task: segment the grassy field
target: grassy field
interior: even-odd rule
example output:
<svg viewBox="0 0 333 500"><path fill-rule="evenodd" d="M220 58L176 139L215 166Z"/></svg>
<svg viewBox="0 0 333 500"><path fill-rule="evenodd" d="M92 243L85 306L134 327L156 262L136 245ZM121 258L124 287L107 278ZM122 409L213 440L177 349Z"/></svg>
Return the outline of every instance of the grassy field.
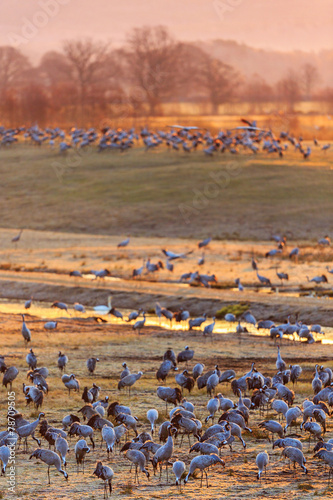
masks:
<svg viewBox="0 0 333 500"><path fill-rule="evenodd" d="M326 155L318 149L309 160L301 160L299 153L287 152L284 158L278 159L261 153L256 156L243 153L239 155L219 154L208 158L200 151L188 155L182 152L167 151L164 147L159 150L146 152L141 146L122 154L118 152L97 153L95 148L79 153L72 151L65 157L44 147L40 149L21 144L0 151L0 208L2 216L1 226L9 228L27 227L33 229L44 229L105 234L129 234L139 236L158 236L200 238L211 234L216 239L266 239L276 232L284 232L292 238L315 239L333 231L332 211L333 207L332 186L333 175L330 150Z"/></svg>
<svg viewBox="0 0 333 500"><path fill-rule="evenodd" d="M116 400L129 405L139 420L138 431L149 430L146 414L147 410L154 407L159 410L159 424L167 419L164 403L156 397L156 389L159 384L154 376L166 348L171 347L178 353L187 344L196 351L194 359L190 364L190 369L196 362L203 362L208 370L217 363L222 370L233 368L239 377L249 370L252 360L256 360L256 366L263 374L272 376L275 372L276 348L269 339L245 336L241 340L231 332L227 335L214 335L213 339L205 341L199 332L167 331L158 327L148 327L140 337L127 325L112 324L98 325L94 322L70 318L60 319L58 329L54 334L46 334L43 328L43 321L35 317L32 310L26 318L32 334L31 345L39 358L39 366L47 366L50 370L48 381L50 389L42 408L48 421L58 428L64 416L71 412L76 413L82 406L81 393L69 396L61 381L59 371L56 365L58 350L64 350L69 358L66 373L74 372L81 383L81 389L93 381L102 387L101 397L109 395L111 402ZM210 487L201 489L198 474L179 492L174 484L172 472L167 483L164 472L161 481L152 475L149 483L144 475L140 473L140 485L136 486L129 472L129 463L117 450L108 461L105 444L101 450L99 433L95 432L97 446L87 457L85 474L77 474L74 453L75 439L71 439L67 470L70 479L66 483L63 476L51 469L51 486L47 486L47 470L45 465L29 459L29 454L23 453L22 449L17 450L17 489L15 498L43 500L51 497L57 500L85 499L89 500L103 498L102 485L92 474L96 461L101 460L111 466L115 472L112 498L161 499L181 498L202 499L277 498L284 499L297 498L308 499L318 495L328 498L331 494L326 482L328 472L324 471L323 464L313 458L313 453L306 442L307 435L300 433L299 428L292 431L301 435L309 473L306 477L299 469L294 472L281 457L281 449L272 449L265 432L261 431L257 425L262 419L277 418L272 411L264 416L257 411L251 411L249 425L253 433L242 432L247 445L246 451L236 439L232 452L228 449L222 449L222 457L226 462L225 468L213 468L208 472ZM19 315L0 315L0 321L6 323L6 330L2 332L2 343L1 354L6 356L7 365L17 365L20 372L14 384L16 395L16 405L26 418L33 421L39 413L31 407L26 408L20 386L26 379L27 366L24 359L27 351L20 333L21 319ZM282 346L282 354L287 364L297 362L303 367L303 374L295 389L296 395L295 404L299 404L312 393L311 382L315 362L327 363L327 347L320 344L309 346L285 341ZM137 383L130 397L116 388L123 360L127 362L133 373L141 369L145 374ZM207 414L206 405L209 398L206 393L195 388L188 399L195 404L195 413L202 421ZM261 482L256 480L255 458L257 453L266 450L270 453L270 464ZM188 455L188 442L180 446L179 438L176 443L173 458L184 460L188 469L190 461L193 457ZM93 377L88 377L85 362L90 355L99 356L100 362ZM1 430L5 425L6 393L3 387L1 407ZM6 478L1 478L0 486L1 498L11 498L6 491ZM227 384L217 387L224 395L236 400ZM327 438L333 437L333 426L329 418ZM170 374L166 384L175 387L174 377ZM35 444L29 437L29 451L35 450ZM48 447L43 439L41 447Z"/></svg>

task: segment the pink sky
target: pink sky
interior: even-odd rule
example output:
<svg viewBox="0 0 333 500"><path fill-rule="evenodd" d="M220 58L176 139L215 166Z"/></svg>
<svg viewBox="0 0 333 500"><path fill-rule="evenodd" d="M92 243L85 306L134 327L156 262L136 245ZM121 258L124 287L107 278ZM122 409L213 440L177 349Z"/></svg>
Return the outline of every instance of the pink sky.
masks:
<svg viewBox="0 0 333 500"><path fill-rule="evenodd" d="M168 26L175 37L184 40L206 40L219 38L233 40L255 47L288 51L296 49L307 51L314 51L333 48L333 0L327 0L139 0L0 0L0 45L16 44L22 51L36 60L47 50L60 49L62 40L71 38L88 37L108 41L115 46L121 44L132 27L162 24ZM31 31L26 31L28 23Z"/></svg>

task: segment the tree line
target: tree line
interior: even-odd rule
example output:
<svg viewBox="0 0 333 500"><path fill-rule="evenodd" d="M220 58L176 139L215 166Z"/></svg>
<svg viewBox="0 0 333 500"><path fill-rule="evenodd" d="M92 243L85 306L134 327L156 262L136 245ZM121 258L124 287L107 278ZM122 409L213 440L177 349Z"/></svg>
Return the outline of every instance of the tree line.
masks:
<svg viewBox="0 0 333 500"><path fill-rule="evenodd" d="M260 104L266 102L279 102L291 113L297 101L314 99L332 102L333 88L318 88L320 76L316 67L311 64L305 64L298 70L289 70L275 86L269 85L261 75L244 76L235 68L212 56L196 45L175 40L165 26L136 28L130 32L124 46L111 50L108 44L87 39L65 41L60 50L45 53L37 67L33 66L27 57L14 47L0 46L0 102L1 122L13 126L20 123L59 124L95 125L105 118L112 119L163 115L163 104L187 102L207 104L211 115L218 114L220 104L246 102L253 103L253 109L260 112Z"/></svg>

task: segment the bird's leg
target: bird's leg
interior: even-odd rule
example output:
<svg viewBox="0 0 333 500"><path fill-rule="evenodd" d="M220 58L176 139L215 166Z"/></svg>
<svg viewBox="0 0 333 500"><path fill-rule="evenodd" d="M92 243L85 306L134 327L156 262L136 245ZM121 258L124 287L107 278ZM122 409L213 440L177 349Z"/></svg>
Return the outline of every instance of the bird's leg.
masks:
<svg viewBox="0 0 333 500"><path fill-rule="evenodd" d="M168 483L168 462L166 462L166 469L167 481Z"/></svg>
<svg viewBox="0 0 333 500"><path fill-rule="evenodd" d="M50 465L48 468L48 484L50 484L50 475L49 470L50 472Z"/></svg>
<svg viewBox="0 0 333 500"><path fill-rule="evenodd" d="M200 487L202 487L203 474L203 470L202 469L201 482Z"/></svg>
<svg viewBox="0 0 333 500"><path fill-rule="evenodd" d="M209 487L208 482L208 476L206 471L204 471L206 476L206 481L207 489Z"/></svg>

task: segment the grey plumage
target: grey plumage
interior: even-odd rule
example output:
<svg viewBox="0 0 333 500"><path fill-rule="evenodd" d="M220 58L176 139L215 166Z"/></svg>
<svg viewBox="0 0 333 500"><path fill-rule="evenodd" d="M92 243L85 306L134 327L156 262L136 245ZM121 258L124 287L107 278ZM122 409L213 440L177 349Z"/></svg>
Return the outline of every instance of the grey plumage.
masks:
<svg viewBox="0 0 333 500"><path fill-rule="evenodd" d="M145 465L146 460L145 456L140 450L130 449L126 451L125 457L135 465L135 477L134 481L136 478L139 485L138 468L143 472L145 473L148 479L149 479L150 475L148 471L146 470Z"/></svg>
<svg viewBox="0 0 333 500"><path fill-rule="evenodd" d="M71 436L75 435L84 438L89 437L93 447L94 449L95 445L93 438L94 435L92 427L91 427L87 425L81 424L77 422L74 422L71 426L69 430L68 435Z"/></svg>
<svg viewBox="0 0 333 500"><path fill-rule="evenodd" d="M136 381L140 379L143 374L144 373L140 371L136 374L131 374L121 379L118 384L118 390L120 390L124 387L128 387L129 389L129 395L130 393L130 389L136 382Z"/></svg>
<svg viewBox="0 0 333 500"><path fill-rule="evenodd" d="M258 479L260 479L262 472L265 470L266 473L266 468L268 464L269 460L269 457L266 451L258 454L256 458L256 464L258 468L257 480Z"/></svg>
<svg viewBox="0 0 333 500"><path fill-rule="evenodd" d="M58 368L59 368L61 372L63 372L68 362L68 358L65 354L60 351L59 350L58 361Z"/></svg>
<svg viewBox="0 0 333 500"><path fill-rule="evenodd" d="M31 340L31 333L25 322L25 316L26 315L22 314L22 325L21 332L24 340L27 345Z"/></svg>
<svg viewBox="0 0 333 500"><path fill-rule="evenodd" d="M0 448L0 459L2 463L1 474L1 475L5 475L6 468L10 457L10 449L6 446L2 445Z"/></svg>
<svg viewBox="0 0 333 500"><path fill-rule="evenodd" d="M80 439L76 444L74 449L75 457L77 464L77 472L79 472L79 467L82 463L82 470L84 474L84 463L86 454L90 452L90 449L84 439Z"/></svg>
<svg viewBox="0 0 333 500"><path fill-rule="evenodd" d="M306 460L301 450L297 448L291 447L290 446L283 449L281 456L283 456L287 458L290 458L288 459L295 464L297 462L304 471L306 475L308 471L305 466Z"/></svg>
<svg viewBox="0 0 333 500"><path fill-rule="evenodd" d="M8 367L4 374L2 384L7 388L8 383L10 386L10 391L12 391L12 383L18 375L19 371L15 366Z"/></svg>
<svg viewBox="0 0 333 500"><path fill-rule="evenodd" d="M50 476L49 471L51 466L54 466L58 471L59 472L63 474L66 480L68 479L68 475L67 472L62 470L61 467L61 462L59 456L54 452L50 450L42 449L43 448L39 449L36 449L29 458L30 459L34 457L37 459L39 459L45 463L48 467L48 484L50 484Z"/></svg>
<svg viewBox="0 0 333 500"><path fill-rule="evenodd" d="M96 368L97 361L98 363L100 358L92 357L88 359L86 363L89 374L93 374Z"/></svg>
<svg viewBox="0 0 333 500"><path fill-rule="evenodd" d="M33 353L33 349L30 349L30 351L27 355L26 357L26 361L30 369L33 370L37 367L37 358L34 352Z"/></svg>
<svg viewBox="0 0 333 500"><path fill-rule="evenodd" d="M184 481L185 485L188 481L190 476L192 476L195 470L198 469L202 471L200 488L202 486L202 481L204 472L206 476L206 483L208 489L208 478L207 473L205 469L211 466L216 464L225 465L224 461L220 459L217 455L211 454L213 455L202 455L196 457L191 461L189 471Z"/></svg>
<svg viewBox="0 0 333 500"><path fill-rule="evenodd" d="M101 461L97 462L96 467L93 473L93 475L97 475L96 476L104 481L104 498L107 498L108 493L107 492L107 486L109 486L110 497L111 496L112 490L112 481L114 474L113 470L109 467L105 465L103 465Z"/></svg>

